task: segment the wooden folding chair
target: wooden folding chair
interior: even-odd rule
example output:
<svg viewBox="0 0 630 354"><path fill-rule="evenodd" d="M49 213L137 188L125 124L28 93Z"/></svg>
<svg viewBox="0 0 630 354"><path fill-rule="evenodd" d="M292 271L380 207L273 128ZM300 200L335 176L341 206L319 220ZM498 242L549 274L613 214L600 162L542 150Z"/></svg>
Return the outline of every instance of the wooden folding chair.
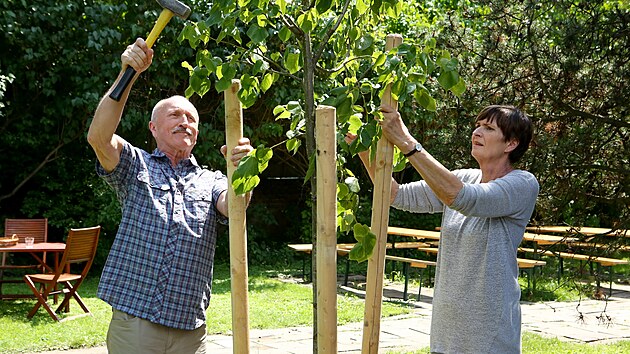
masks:
<svg viewBox="0 0 630 354"><path fill-rule="evenodd" d="M65 308L67 313L67 306L71 298L75 299L83 310L85 314L66 318L62 320L83 316L92 315L83 302L77 291L79 287L84 280L93 262L96 251L101 227L97 226L95 227L76 229L71 229L69 232L64 253L61 261L56 268L54 273L46 274L41 274L25 275L24 280L31 289L35 295L37 302L26 317L31 319L41 306L43 307L55 321L61 321L57 314ZM52 311L47 302L48 295L64 294L63 300L56 311ZM74 265L81 272L70 273L70 265ZM57 290L59 284L64 287ZM42 287L35 286L40 283Z"/></svg>
<svg viewBox="0 0 630 354"><path fill-rule="evenodd" d="M18 235L19 242L23 244L25 236L33 237L35 243L47 242L47 232L48 230L46 217L41 219L6 219L5 224L4 235L10 237L14 234ZM4 283L22 283L21 275L16 279L5 279L5 270L16 269L33 269L44 272L40 263L24 263L16 264L9 261L7 253L2 253L2 260L0 266L0 299L30 297L30 295L12 294L3 294L2 287ZM46 251L42 255L43 262L46 262Z"/></svg>

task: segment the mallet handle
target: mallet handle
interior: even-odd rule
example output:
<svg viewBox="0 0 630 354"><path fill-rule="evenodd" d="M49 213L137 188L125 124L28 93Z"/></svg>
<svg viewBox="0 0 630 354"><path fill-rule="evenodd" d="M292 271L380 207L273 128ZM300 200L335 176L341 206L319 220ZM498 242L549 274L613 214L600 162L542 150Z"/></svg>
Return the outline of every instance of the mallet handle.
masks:
<svg viewBox="0 0 630 354"><path fill-rule="evenodd" d="M152 47L160 33L165 27L173 16L173 12L167 9L163 9L157 21L149 35L146 40L148 48ZM116 101L120 101L121 97L132 80L136 73L135 69L130 66L128 66L116 86L110 94L110 98Z"/></svg>

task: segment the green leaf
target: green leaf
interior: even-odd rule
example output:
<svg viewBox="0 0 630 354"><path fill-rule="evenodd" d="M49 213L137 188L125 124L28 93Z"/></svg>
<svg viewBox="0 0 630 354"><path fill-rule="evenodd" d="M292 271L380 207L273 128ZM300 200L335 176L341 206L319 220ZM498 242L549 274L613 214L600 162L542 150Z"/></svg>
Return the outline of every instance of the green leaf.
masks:
<svg viewBox="0 0 630 354"><path fill-rule="evenodd" d="M459 97L464 93L466 89L466 85L464 80L460 77L458 83L452 87L451 88L450 90L457 96Z"/></svg>
<svg viewBox="0 0 630 354"><path fill-rule="evenodd" d="M425 53L421 53L418 57L418 60L419 64L427 75L434 71L435 65L429 56Z"/></svg>
<svg viewBox="0 0 630 354"><path fill-rule="evenodd" d="M435 98L431 97L427 90L424 88L420 89L419 89L414 92L414 97L419 104L424 108L433 112L437 110Z"/></svg>
<svg viewBox="0 0 630 354"><path fill-rule="evenodd" d="M294 74L300 70L299 60L300 58L300 54L298 53L288 53L285 57L285 66L289 73Z"/></svg>
<svg viewBox="0 0 630 354"><path fill-rule="evenodd" d="M369 34L362 36L358 41L356 46L358 50L362 52L366 50L372 46L374 42L374 38Z"/></svg>
<svg viewBox="0 0 630 354"><path fill-rule="evenodd" d="M300 28L300 29L306 33L310 33L313 29L313 19L311 13L312 12L307 12L298 16L297 23Z"/></svg>
<svg viewBox="0 0 630 354"><path fill-rule="evenodd" d="M246 193L251 190L259 184L260 180L258 176L258 163L255 156L250 154L242 159L241 160L237 168L232 175L232 186L236 194L238 195Z"/></svg>
<svg viewBox="0 0 630 354"><path fill-rule="evenodd" d="M357 0L355 6L360 15L363 15L368 9L368 7L364 0Z"/></svg>
<svg viewBox="0 0 630 354"><path fill-rule="evenodd" d="M256 156L258 163L258 169L259 173L262 173L267 167L270 160L273 156L273 152L271 148L267 148L261 145L256 148L252 153Z"/></svg>
<svg viewBox="0 0 630 354"><path fill-rule="evenodd" d="M348 123L348 130L350 133L357 134L357 133L359 129L363 124L363 123L361 119L361 114L354 114L349 118Z"/></svg>
<svg viewBox="0 0 630 354"><path fill-rule="evenodd" d="M228 89L231 85L231 79L228 80L226 77L223 77L223 78L217 81L215 85L215 89L220 93Z"/></svg>
<svg viewBox="0 0 630 354"><path fill-rule="evenodd" d="M259 174L263 172L267 167L269 161L273 155L272 150L261 145L255 149L242 159L232 176L232 185L236 194L238 195L246 193L252 190L258 185L260 181Z"/></svg>
<svg viewBox="0 0 630 354"><path fill-rule="evenodd" d="M192 66L186 61L183 61L181 64L182 67L188 69L190 73L191 72L194 70Z"/></svg>
<svg viewBox="0 0 630 354"><path fill-rule="evenodd" d="M374 247L376 243L376 235L372 233L368 226L362 224L356 223L353 228L355 238L357 242L350 252L349 257L350 259L355 261L362 262L368 259L372 254Z"/></svg>
<svg viewBox="0 0 630 354"><path fill-rule="evenodd" d="M387 58L386 54L381 52L378 55L374 62L374 66L377 67L381 66L386 62L386 58Z"/></svg>
<svg viewBox="0 0 630 354"><path fill-rule="evenodd" d="M286 109L283 105L279 105L274 108L273 113L276 117L275 119L277 120L280 119L287 119L291 117L291 112Z"/></svg>
<svg viewBox="0 0 630 354"><path fill-rule="evenodd" d="M277 0L277 4L282 14L286 14L287 5L287 1L285 0Z"/></svg>
<svg viewBox="0 0 630 354"><path fill-rule="evenodd" d="M265 74L262 81L260 85L260 90L261 88L262 92L266 92L271 86L273 83L273 75L269 73Z"/></svg>
<svg viewBox="0 0 630 354"><path fill-rule="evenodd" d="M349 193L350 192L349 188L346 184L342 183L337 183L337 197L339 200L343 200Z"/></svg>
<svg viewBox="0 0 630 354"><path fill-rule="evenodd" d="M459 78L460 80L458 73L454 70L450 70L448 71L442 70L438 78L438 81L442 87L446 90L450 89L454 86L459 83Z"/></svg>
<svg viewBox="0 0 630 354"><path fill-rule="evenodd" d="M199 96L203 97L210 89L211 82L208 77L208 69L196 67L193 71L190 76L189 83L194 92L197 92Z"/></svg>
<svg viewBox="0 0 630 354"><path fill-rule="evenodd" d="M255 43L258 44L264 42L269 35L266 29L265 28L261 28L258 24L252 24L249 28L247 32L248 37Z"/></svg>
<svg viewBox="0 0 630 354"><path fill-rule="evenodd" d="M292 33L286 26L282 26L281 30L278 32L278 36L281 40L283 42L287 42L290 38L292 34Z"/></svg>
<svg viewBox="0 0 630 354"><path fill-rule="evenodd" d="M286 147L289 153L292 153L294 156L298 151L298 150L301 145L301 140L296 138L293 138L286 141Z"/></svg>
<svg viewBox="0 0 630 354"><path fill-rule="evenodd" d="M393 160L393 167L392 171L395 172L400 172L404 170L405 169L407 160L403 154L399 149L395 148L395 152Z"/></svg>
<svg viewBox="0 0 630 354"><path fill-rule="evenodd" d="M317 0L316 3L316 8L319 14L323 14L331 8L332 4L332 0Z"/></svg>

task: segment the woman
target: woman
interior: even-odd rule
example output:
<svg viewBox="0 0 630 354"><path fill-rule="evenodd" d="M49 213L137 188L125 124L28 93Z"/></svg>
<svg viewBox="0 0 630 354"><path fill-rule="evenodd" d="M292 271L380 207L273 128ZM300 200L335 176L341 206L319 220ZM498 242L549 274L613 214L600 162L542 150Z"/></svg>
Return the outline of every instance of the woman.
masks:
<svg viewBox="0 0 630 354"><path fill-rule="evenodd" d="M471 139L473 156L479 164L479 168L450 171L428 153L408 131L397 111L384 104L380 109L384 120L379 121L385 137L404 153L424 180L400 185L392 179L392 207L418 213L443 213L435 280L431 332L431 353L521 353L520 287L518 283L517 249L534 208L539 189L538 181L531 173L512 167L527 150L532 137L532 124L526 115L513 106L489 106L479 113ZM361 153L361 158L373 179L374 170L369 164L367 153Z"/></svg>

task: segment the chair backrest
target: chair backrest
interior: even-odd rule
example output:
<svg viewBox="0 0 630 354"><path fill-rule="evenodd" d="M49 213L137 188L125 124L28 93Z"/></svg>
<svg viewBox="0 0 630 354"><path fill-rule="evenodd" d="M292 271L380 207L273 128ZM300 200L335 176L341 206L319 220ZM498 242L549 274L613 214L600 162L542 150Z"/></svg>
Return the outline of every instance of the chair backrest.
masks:
<svg viewBox="0 0 630 354"><path fill-rule="evenodd" d="M47 224L47 219L5 219L5 229L4 233L5 237L11 237L14 233L18 235L20 242L24 242L24 237L29 236L33 237L35 243L47 242L47 233L48 229Z"/></svg>
<svg viewBox="0 0 630 354"><path fill-rule="evenodd" d="M93 262L96 251L101 227L99 226L86 228L76 229L70 229L66 242L66 246L59 268L62 272L66 267L68 265L78 263L85 263L81 272L82 276L85 277Z"/></svg>

